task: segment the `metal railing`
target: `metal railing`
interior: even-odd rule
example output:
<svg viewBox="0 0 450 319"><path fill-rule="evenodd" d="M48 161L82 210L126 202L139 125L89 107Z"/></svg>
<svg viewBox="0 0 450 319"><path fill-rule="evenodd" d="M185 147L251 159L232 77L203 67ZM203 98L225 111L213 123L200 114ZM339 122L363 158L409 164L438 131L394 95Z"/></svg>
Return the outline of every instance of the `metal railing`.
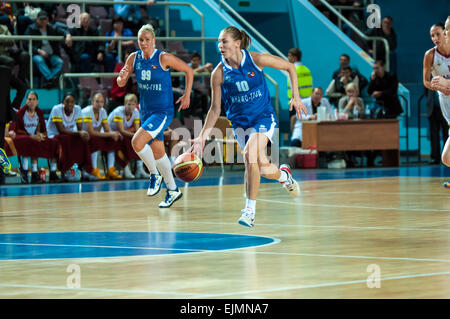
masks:
<svg viewBox="0 0 450 319"><path fill-rule="evenodd" d="M26 2L33 3L55 3L68 5L71 4L82 4L82 12L85 11L85 5L103 5L126 4L142 6L146 6L146 3L142 1L124 1L118 2L111 0L107 0L103 1L99 0L71 0L64 3L60 0L30 0ZM201 22L201 38L204 38L205 34L204 25L204 16L202 12L192 4L187 2L155 2L152 6L165 6L165 27L166 37L168 37L170 32L169 6L187 6L191 8L196 14L200 16ZM205 42L201 40L201 54L202 64L205 64ZM23 3L23 0L10 0L9 2Z"/></svg>
<svg viewBox="0 0 450 319"><path fill-rule="evenodd" d="M340 24L341 19L345 23L357 34L362 38L367 41L373 41L373 56L376 57L376 41L380 41L384 44L385 48L385 67L386 71L390 72L389 46L388 42L385 38L376 36L367 36L357 28L337 10L325 0L319 0L320 2L338 17L338 24Z"/></svg>

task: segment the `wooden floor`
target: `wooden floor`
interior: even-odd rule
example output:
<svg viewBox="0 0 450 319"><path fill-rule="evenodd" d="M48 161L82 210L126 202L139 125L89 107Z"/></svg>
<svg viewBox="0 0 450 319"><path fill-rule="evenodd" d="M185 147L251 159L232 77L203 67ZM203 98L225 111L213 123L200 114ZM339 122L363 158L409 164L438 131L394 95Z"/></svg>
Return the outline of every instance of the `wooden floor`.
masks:
<svg viewBox="0 0 450 319"><path fill-rule="evenodd" d="M135 190L0 198L0 233L77 232L186 232L254 235L275 238L275 242L270 245L240 249L195 253L142 256L97 258L0 260L0 298L450 298L450 191L442 187L443 178L431 177L385 177L380 178L310 181L301 182L302 196L294 201L277 183L262 184L257 204L256 225L252 230L236 224L244 204L243 185L208 186L184 188L184 198L167 210L159 210L156 205L163 199L163 193L154 198L146 197L144 190ZM69 265L79 266L80 289L68 287ZM37 254L42 245L36 243L35 247Z"/></svg>

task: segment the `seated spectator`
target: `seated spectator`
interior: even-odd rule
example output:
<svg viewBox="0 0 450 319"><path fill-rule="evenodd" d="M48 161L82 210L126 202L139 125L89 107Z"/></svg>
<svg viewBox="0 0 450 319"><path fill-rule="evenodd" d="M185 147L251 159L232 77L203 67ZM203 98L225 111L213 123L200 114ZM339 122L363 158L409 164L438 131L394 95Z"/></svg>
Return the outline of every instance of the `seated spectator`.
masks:
<svg viewBox="0 0 450 319"><path fill-rule="evenodd" d="M323 98L323 90L319 87L314 88L311 96L305 99L302 99L303 104L304 104L308 111L307 115L303 117L303 120L317 120L317 108L320 106L325 106L327 110L327 114L330 114L332 112L332 108L329 102L326 98ZM290 119L292 133L290 146L302 147L302 122L295 116L297 115L292 115Z"/></svg>
<svg viewBox="0 0 450 319"><path fill-rule="evenodd" d="M28 170L29 166L28 157L31 157L32 170L31 177L31 183L43 183L38 172L37 161L38 157L53 159L57 157L58 144L56 140L47 138L46 133L46 126L43 112L38 106L38 96L34 91L30 91L27 96L26 103L17 113L17 120L14 126L14 134L9 133L13 140L14 146L18 154L22 157L21 166L21 171L22 183L28 184ZM50 176L50 180L58 180L57 176Z"/></svg>
<svg viewBox="0 0 450 319"><path fill-rule="evenodd" d="M144 21L141 12L141 6L136 5L124 4L119 4L125 0L117 0L118 4L114 4L114 10L116 15L122 17L125 22L125 27L131 29L135 34L139 30L140 26L147 23L147 21ZM147 6L151 6L154 4L154 0L136 0L144 2Z"/></svg>
<svg viewBox="0 0 450 319"><path fill-rule="evenodd" d="M207 113L208 109L208 99L210 95L210 84L209 86L210 77L204 76L206 77L194 77L193 87L192 102L190 108L186 110L190 115L202 118ZM191 61L187 64L193 69L194 73L208 72L211 73L214 66L210 63L207 63L201 67L201 56L198 52L194 52L191 57ZM184 77L182 77L182 81L181 87L184 88Z"/></svg>
<svg viewBox="0 0 450 319"><path fill-rule="evenodd" d="M350 56L346 54L342 54L339 59L339 68L333 72L332 79L339 79L344 68L345 67L350 67ZM368 85L368 81L366 77L365 77L360 73L356 67L352 67L352 71L351 76L353 78L358 77L358 81L360 93L361 93L364 88Z"/></svg>
<svg viewBox="0 0 450 319"><path fill-rule="evenodd" d="M0 4L0 24L3 25L7 26L10 32L13 33L14 27L15 22L16 24L16 18L14 14L14 12L13 3L9 3L5 1L1 1Z"/></svg>
<svg viewBox="0 0 450 319"><path fill-rule="evenodd" d="M88 133L82 129L82 114L81 107L75 104L75 97L70 93L65 95L62 104L55 105L52 109L47 124L47 132L49 138L56 138L61 146L61 153L58 165L64 177L64 181L73 181L74 179L69 169L76 163L82 168L88 171L92 171L92 165L88 141L90 137ZM51 171L56 171L56 163L52 162Z"/></svg>
<svg viewBox="0 0 450 319"><path fill-rule="evenodd" d="M365 113L364 100L359 96L359 92L357 86L353 83L349 83L345 88L346 92L346 96L342 97L339 101L339 112L343 112L346 113L349 119L356 118L360 118L364 117Z"/></svg>
<svg viewBox="0 0 450 319"><path fill-rule="evenodd" d="M356 74L352 75L352 70L348 65L342 68L339 76L333 79L330 83L326 91L326 96L331 100L329 101L337 107L339 99L346 95L345 90L345 86L350 83L354 83L359 89L359 78Z"/></svg>
<svg viewBox="0 0 450 319"><path fill-rule="evenodd" d="M381 28L372 28L368 30L367 35L370 36L376 36L385 38L388 42L389 48L390 73L397 73L396 51L397 43L396 33L393 27L393 17L388 16L383 18L381 24ZM372 56L376 60L381 60L386 63L386 52L384 43L380 41L376 41L376 56ZM369 53L374 54L372 45L368 44L368 48Z"/></svg>
<svg viewBox="0 0 450 319"><path fill-rule="evenodd" d="M385 65L383 60L377 60L373 66L373 71L371 75L368 92L372 97L376 99L377 107L380 110L375 117L382 118L395 118L403 112L403 109L400 103L397 92L398 86L398 81L396 75L385 72Z"/></svg>
<svg viewBox="0 0 450 319"><path fill-rule="evenodd" d="M60 52L59 43L56 41L50 41L45 40L41 41L33 41L33 46L32 50L33 54L33 62L37 67L46 80L44 87L46 88L57 87L58 82L58 78L62 70L63 61L60 56ZM72 47L72 41L71 36L67 29L56 27L49 23L47 13L42 10L39 12L35 23L29 25L25 33L27 35L35 35L52 36L61 35L65 36L65 42L68 47ZM28 50L28 42L26 42L26 50ZM51 65L50 69L47 64Z"/></svg>
<svg viewBox="0 0 450 319"><path fill-rule="evenodd" d="M22 51L17 48L14 44L14 39L9 41L0 41L0 65L6 65L12 69L14 66L18 65L19 67L18 79L26 85L26 87L30 87L29 82L29 72L30 60L28 52ZM7 36L11 34L8 28L4 25L0 25L0 35L4 35Z"/></svg>
<svg viewBox="0 0 450 319"><path fill-rule="evenodd" d="M133 37L133 34L131 30L127 28L124 28L124 18L118 16L113 19L112 23L113 29L105 34L105 36L110 37ZM114 40L106 42L106 54L110 56L108 57L117 63L118 61L118 40ZM122 53L129 48L135 51L135 44L133 39L128 41L122 41ZM113 72L113 65L112 68L105 72Z"/></svg>
<svg viewBox="0 0 450 319"><path fill-rule="evenodd" d="M93 41L75 41L70 51L68 52L75 72L90 73L94 70L94 64L102 64L105 66L105 70L112 70L114 67L114 60L111 55L105 56L105 51L103 42ZM80 28L75 27L69 30L72 36L100 36L98 30L90 25L90 14L85 12L80 15Z"/></svg>
<svg viewBox="0 0 450 319"><path fill-rule="evenodd" d="M131 144L131 139L133 138L134 134L140 127L140 119L139 112L137 108L138 102L138 97L134 94L127 94L124 99L125 104L114 109L108 116L108 122L112 131L119 132L123 138L123 147L122 156L118 156L124 167L124 178L144 177L148 179L149 175L144 170L143 163L134 151ZM108 154L108 177L111 179L121 179L122 177L115 171L115 155L113 151ZM137 159L137 167L135 176L131 173L131 169L129 166L130 160Z"/></svg>
<svg viewBox="0 0 450 319"><path fill-rule="evenodd" d="M83 129L91 136L89 141L90 145L92 164L92 170L90 173L83 171L82 175L85 180L103 180L107 178L101 174L97 166L99 150L104 151L115 151L120 149L120 143L114 143L122 140L122 136L119 132L111 131L108 122L107 113L104 108L105 100L102 93L96 93L92 98L91 102L92 104L82 109L83 125Z"/></svg>

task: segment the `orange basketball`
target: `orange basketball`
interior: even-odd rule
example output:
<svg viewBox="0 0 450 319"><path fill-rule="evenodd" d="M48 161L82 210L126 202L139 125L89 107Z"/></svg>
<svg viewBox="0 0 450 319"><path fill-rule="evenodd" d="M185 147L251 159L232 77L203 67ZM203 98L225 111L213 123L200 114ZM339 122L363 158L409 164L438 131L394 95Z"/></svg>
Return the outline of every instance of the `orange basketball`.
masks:
<svg viewBox="0 0 450 319"><path fill-rule="evenodd" d="M185 153L177 157L173 165L173 170L176 177L185 182L192 182L197 180L201 176L203 168L203 165L201 160L198 156L193 153Z"/></svg>

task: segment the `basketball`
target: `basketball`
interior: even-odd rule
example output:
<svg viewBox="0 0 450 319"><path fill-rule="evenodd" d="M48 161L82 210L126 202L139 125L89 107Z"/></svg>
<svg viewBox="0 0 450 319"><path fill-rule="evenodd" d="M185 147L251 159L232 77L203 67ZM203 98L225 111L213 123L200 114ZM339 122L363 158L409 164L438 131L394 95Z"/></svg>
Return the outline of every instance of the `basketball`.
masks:
<svg viewBox="0 0 450 319"><path fill-rule="evenodd" d="M193 153L185 153L177 157L173 165L173 170L176 177L181 180L185 182L192 182L197 180L201 176L203 168L203 165L201 160L198 156Z"/></svg>

